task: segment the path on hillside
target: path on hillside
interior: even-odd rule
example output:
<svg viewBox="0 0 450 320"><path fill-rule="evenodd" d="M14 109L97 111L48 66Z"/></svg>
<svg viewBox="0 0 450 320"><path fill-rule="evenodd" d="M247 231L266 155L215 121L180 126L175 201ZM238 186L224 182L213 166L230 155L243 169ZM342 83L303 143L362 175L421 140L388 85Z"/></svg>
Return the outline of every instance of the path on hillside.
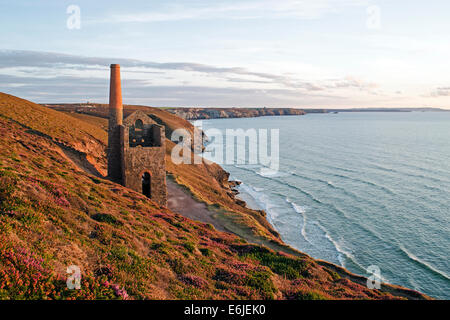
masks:
<svg viewBox="0 0 450 320"><path fill-rule="evenodd" d="M169 178L167 180L168 201L168 205L169 209L186 217L200 222L212 224L217 230L224 231L228 231L225 227L219 220L215 218L215 214L213 211L209 210L206 204L202 202L196 201L190 193L181 186L176 183Z"/></svg>

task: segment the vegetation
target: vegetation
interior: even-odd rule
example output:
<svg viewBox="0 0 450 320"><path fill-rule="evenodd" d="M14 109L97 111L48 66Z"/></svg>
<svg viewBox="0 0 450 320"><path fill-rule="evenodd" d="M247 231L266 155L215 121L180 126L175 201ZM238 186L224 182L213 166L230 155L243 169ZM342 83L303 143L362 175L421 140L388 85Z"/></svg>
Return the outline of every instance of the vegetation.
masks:
<svg viewBox="0 0 450 320"><path fill-rule="evenodd" d="M11 117L5 106L33 113L38 106L29 107L31 103L8 96L0 96L0 299L298 299L303 298L322 299L390 299L399 297L385 291L371 290L348 279L345 273L335 277L336 270L322 265L306 255L297 256L282 254L258 245L249 244L238 236L218 231L206 224L192 221L157 205L143 195L86 172L68 155L65 143L78 147L90 135L84 131L77 131L72 140L63 143L57 132L67 130L64 124L47 121L46 135L36 131L41 124L21 123L22 116ZM67 266L77 265L82 270L81 290L69 290L66 285L68 277ZM25 117L34 123L39 116L32 114Z"/></svg>

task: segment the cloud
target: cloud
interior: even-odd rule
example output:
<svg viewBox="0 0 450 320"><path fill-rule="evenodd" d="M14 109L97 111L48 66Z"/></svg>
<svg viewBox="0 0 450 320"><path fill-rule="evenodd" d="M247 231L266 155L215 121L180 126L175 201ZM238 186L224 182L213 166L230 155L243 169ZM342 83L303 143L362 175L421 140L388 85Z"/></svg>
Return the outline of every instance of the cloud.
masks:
<svg viewBox="0 0 450 320"><path fill-rule="evenodd" d="M362 91L367 91L371 92L375 89L379 87L379 85L373 82L366 81L362 79L356 77L350 76L348 76L343 79L338 79L334 80L331 84L326 87L329 88L356 88Z"/></svg>
<svg viewBox="0 0 450 320"><path fill-rule="evenodd" d="M109 82L108 78L110 62L118 63L122 65L124 93L127 103L144 104L159 106L193 106L197 105L212 106L283 106L332 104L338 104L351 95L338 93L353 90L370 92L377 88L376 84L352 77L346 77L342 79L328 79L312 82L297 78L293 75L279 75L270 73L256 72L240 67L220 67L202 64L183 62L162 63L129 59L115 59L99 57L88 57L47 52L2 50L0 54L0 86L7 89L9 93L39 102L63 102L88 101L107 102Z"/></svg>
<svg viewBox="0 0 450 320"><path fill-rule="evenodd" d="M432 91L430 95L432 97L446 97L450 96L450 87L439 87Z"/></svg>
<svg viewBox="0 0 450 320"><path fill-rule="evenodd" d="M272 18L276 19L289 17L303 19L313 19L318 18L328 13L339 11L347 7L362 6L368 6L369 0L285 0L281 1L277 0L258 0L224 1L215 0L195 5L189 4L189 6L180 3L168 5L158 11L121 13L113 14L108 17L94 22L107 22L118 23L123 22L142 23L198 19L268 19Z"/></svg>
<svg viewBox="0 0 450 320"><path fill-rule="evenodd" d="M203 64L182 62L159 63L129 59L112 59L117 63L126 68L139 68L147 70L128 70L128 72L145 73L155 73L155 70L195 72L212 75L228 76L231 75L253 77L246 82L264 81L291 88L310 90L320 90L320 88L312 83L291 77L259 72L253 72L244 68L236 67L217 67ZM91 57L87 57L48 52L5 50L0 51L0 52L0 68L22 68L20 72L29 72L39 74L36 70L30 70L22 69L25 67L59 69L90 70L105 70L109 65L112 60L111 58Z"/></svg>
<svg viewBox="0 0 450 320"><path fill-rule="evenodd" d="M124 101L131 104L140 104L156 106L213 106L220 107L239 106L243 107L262 106L292 106L298 104L299 96L298 91L287 89L274 89L264 90L237 88L219 88L215 87L186 85L176 86L167 86L149 85L146 81L129 79L122 82ZM106 102L108 96L109 84L108 79L60 76L47 79L32 77L20 77L8 75L0 75L0 87L6 88L8 93L42 103L94 101L99 102ZM338 96L324 95L309 96L305 94L301 96L304 101L313 104L313 100L323 100L327 99L340 100Z"/></svg>

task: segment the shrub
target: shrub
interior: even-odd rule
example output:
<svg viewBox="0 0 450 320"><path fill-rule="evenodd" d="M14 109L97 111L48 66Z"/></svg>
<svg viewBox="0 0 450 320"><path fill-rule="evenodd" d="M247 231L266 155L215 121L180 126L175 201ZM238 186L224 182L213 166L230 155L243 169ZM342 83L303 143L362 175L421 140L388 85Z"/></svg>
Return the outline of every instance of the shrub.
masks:
<svg viewBox="0 0 450 320"><path fill-rule="evenodd" d="M159 251L160 253L167 254L167 255L170 254L170 249L165 243L161 243L155 242L156 243L151 243L153 244L149 247L153 250Z"/></svg>
<svg viewBox="0 0 450 320"><path fill-rule="evenodd" d="M326 297L325 297L321 294L315 291L298 291L295 296L297 300L326 300Z"/></svg>
<svg viewBox="0 0 450 320"><path fill-rule="evenodd" d="M241 270L234 270L232 269L228 266L222 266L218 268L217 267L215 275L213 276L213 280L225 282L229 284L244 285L245 280L247 276L247 274Z"/></svg>
<svg viewBox="0 0 450 320"><path fill-rule="evenodd" d="M196 248L194 243L190 242L185 242L183 245L188 251L192 253L194 252Z"/></svg>
<svg viewBox="0 0 450 320"><path fill-rule="evenodd" d="M96 184L100 184L101 182L101 180L94 177L90 177L92 181Z"/></svg>
<svg viewBox="0 0 450 320"><path fill-rule="evenodd" d="M277 291L271 279L271 273L268 271L251 271L247 276L245 280L246 285L256 289L265 299L273 299L273 294Z"/></svg>
<svg viewBox="0 0 450 320"><path fill-rule="evenodd" d="M201 252L203 256L209 257L213 255L213 253L210 249L206 248L201 248L200 251Z"/></svg>
<svg viewBox="0 0 450 320"><path fill-rule="evenodd" d="M183 275L179 277L180 281L184 282L186 284L199 288L205 288L208 286L208 282L204 279L198 276L190 274L186 274L188 275Z"/></svg>
<svg viewBox="0 0 450 320"><path fill-rule="evenodd" d="M17 183L18 179L15 173L11 171L7 170L0 170L0 211L7 211L13 209L14 199L12 199L12 195L16 188Z"/></svg>
<svg viewBox="0 0 450 320"><path fill-rule="evenodd" d="M99 222L104 222L113 225L117 226L118 225L122 225L123 223L115 218L113 215L109 214L105 214L97 213L92 216L92 220L93 219Z"/></svg>
<svg viewBox="0 0 450 320"><path fill-rule="evenodd" d="M284 276L289 279L292 280L302 277L307 276L308 262L304 261L299 258L293 258L278 254L273 252L268 249L261 247L253 246L242 255L258 261L263 265L268 267L275 273Z"/></svg>
<svg viewBox="0 0 450 320"><path fill-rule="evenodd" d="M175 258L168 261L169 264L174 272L179 275L179 274L183 274L188 273L190 268L180 259L179 258Z"/></svg>

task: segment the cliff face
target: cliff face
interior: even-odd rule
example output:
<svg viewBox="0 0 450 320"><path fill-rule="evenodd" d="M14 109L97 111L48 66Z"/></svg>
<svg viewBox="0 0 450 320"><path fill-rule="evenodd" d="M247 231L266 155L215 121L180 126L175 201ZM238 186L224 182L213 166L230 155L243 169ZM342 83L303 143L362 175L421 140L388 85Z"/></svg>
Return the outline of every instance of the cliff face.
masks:
<svg viewBox="0 0 450 320"><path fill-rule="evenodd" d="M252 117L269 116L292 115L304 115L305 113L302 109L286 108L174 108L166 110L182 118L189 120L205 119L226 118L237 118Z"/></svg>

